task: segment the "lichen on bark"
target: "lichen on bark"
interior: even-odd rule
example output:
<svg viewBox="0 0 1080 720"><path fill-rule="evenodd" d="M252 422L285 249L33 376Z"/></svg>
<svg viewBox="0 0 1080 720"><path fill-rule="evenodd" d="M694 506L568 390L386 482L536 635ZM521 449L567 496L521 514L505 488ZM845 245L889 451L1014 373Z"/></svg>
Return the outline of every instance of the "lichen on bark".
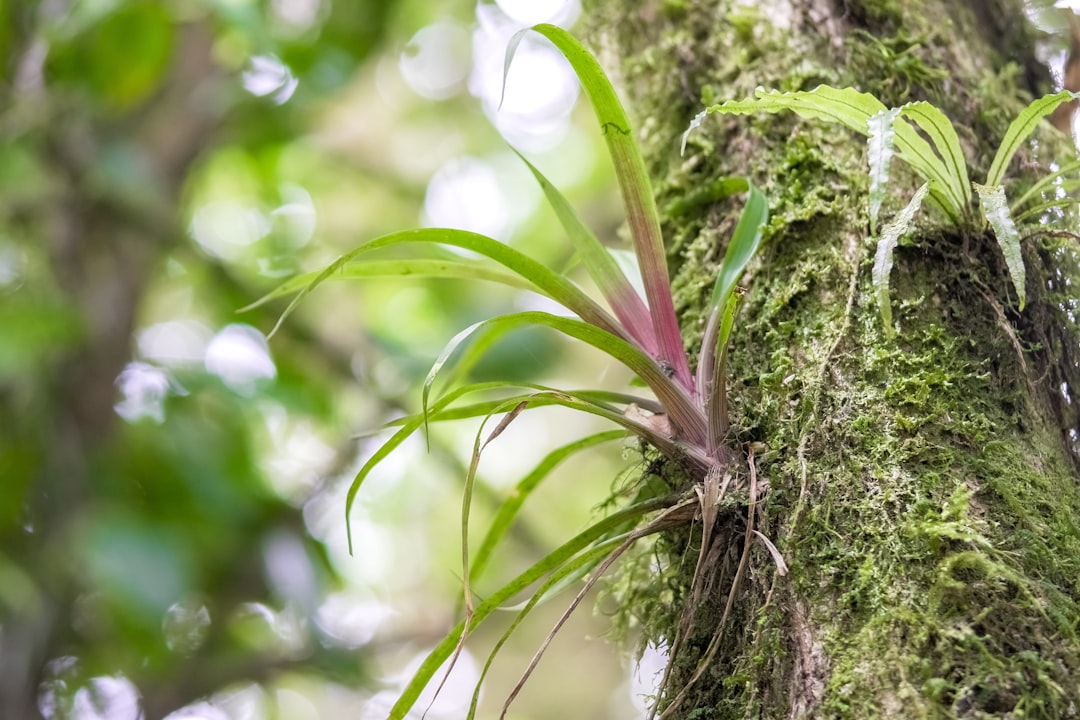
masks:
<svg viewBox="0 0 1080 720"><path fill-rule="evenodd" d="M1019 1L953 2L946 0L795 0L776 7L723 0L606 4L591 11L592 36L620 65L622 86L635 115L663 212L682 326L696 328L738 206L722 179L747 174L768 191L772 212L766 247L746 278L750 290L731 349L732 445L757 448L757 471L769 484L758 527L777 544L791 571L781 578L763 545L754 545L749 574L728 624L716 627L739 553L745 513L730 512L714 553L715 594L696 609L694 632L675 659L667 699L686 686L718 633L721 649L673 715L680 718L907 718L1074 717L1080 700L1080 493L1075 449L1077 418L1068 392L1077 380L1074 283L1080 283L1074 239L1045 233L1029 235L1024 250L1030 273L1028 308L1019 315L994 239L980 226L954 227L929 214L911 239L897 249L891 295L901 333L887 339L873 299L866 209L867 176L862 138L842 129L783 115L711 118L681 158L677 138L704 104L748 96L757 85L793 91L827 83L875 92L888 106L923 98L941 107L958 128L974 178L983 175L1008 122L1032 98L1052 88L1034 57L1034 36ZM671 640L690 586L698 535L689 530L657 544L668 569L626 597L652 597L650 640ZM1065 159L1066 143L1048 130L1020 166ZM915 189L914 179L898 172L884 212L895 212Z"/></svg>

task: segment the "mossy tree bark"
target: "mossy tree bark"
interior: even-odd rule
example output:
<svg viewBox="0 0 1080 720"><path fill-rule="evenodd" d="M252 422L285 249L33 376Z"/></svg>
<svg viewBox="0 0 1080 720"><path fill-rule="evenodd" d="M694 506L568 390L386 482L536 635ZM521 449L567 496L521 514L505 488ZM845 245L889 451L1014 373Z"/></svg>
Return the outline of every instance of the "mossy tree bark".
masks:
<svg viewBox="0 0 1080 720"><path fill-rule="evenodd" d="M732 445L756 449L757 476L769 486L759 506L758 528L775 542L791 570L781 578L763 543L755 543L729 622L717 627L742 547L741 518L716 537L711 598L696 608L693 632L674 661L667 701L690 685L672 718L898 718L1075 717L1080 711L1080 518L1075 405L1069 397L1078 373L1074 289L1079 282L1075 237L1051 234L1047 225L1022 228L1028 300L1022 313L991 232L976 224L960 228L925 210L920 228L897 249L892 277L892 307L899 334L888 339L872 295L865 141L844 129L787 115L711 116L680 158L679 135L705 103L749 96L756 86L797 91L825 83L873 92L889 107L924 98L941 108L958 128L973 178L983 178L1008 123L1031 99L1053 89L1048 72L1034 59L1038 34L1027 20L1021 0L771 0L765 3L659 0L594 8L592 38L616 68L652 166L685 327L695 328L740 202L723 196L719 178L747 174L768 191L772 212L765 249L745 280L749 290L732 345ZM1011 194L1072 154L1069 142L1047 125L1013 163L1008 175ZM646 631L671 641L694 566L672 561L676 596L663 620ZM897 167L884 218L902 208L919 183ZM682 537L670 547L693 558L696 548ZM1076 229L1076 216L1055 220L1056 229ZM707 665L701 664L714 640L719 648Z"/></svg>

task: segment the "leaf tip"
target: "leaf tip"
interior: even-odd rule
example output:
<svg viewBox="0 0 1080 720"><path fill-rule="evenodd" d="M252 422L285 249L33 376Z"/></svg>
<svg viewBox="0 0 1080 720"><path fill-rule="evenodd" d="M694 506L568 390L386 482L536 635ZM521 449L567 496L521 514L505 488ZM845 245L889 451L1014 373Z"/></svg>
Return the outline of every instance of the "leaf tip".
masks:
<svg viewBox="0 0 1080 720"><path fill-rule="evenodd" d="M277 321L270 331L267 333L266 337L267 341L272 340L284 323L286 316L284 313Z"/></svg>
<svg viewBox="0 0 1080 720"><path fill-rule="evenodd" d="M534 28L528 27L517 31L511 38L507 45L504 61L503 74L499 100L497 111L501 110L501 108L504 102L508 75L509 70L517 50L525 34Z"/></svg>
<svg viewBox="0 0 1080 720"><path fill-rule="evenodd" d="M684 157L688 138L693 130L701 126L701 123L708 113L707 109L698 113L691 121L688 127L682 136L680 155Z"/></svg>

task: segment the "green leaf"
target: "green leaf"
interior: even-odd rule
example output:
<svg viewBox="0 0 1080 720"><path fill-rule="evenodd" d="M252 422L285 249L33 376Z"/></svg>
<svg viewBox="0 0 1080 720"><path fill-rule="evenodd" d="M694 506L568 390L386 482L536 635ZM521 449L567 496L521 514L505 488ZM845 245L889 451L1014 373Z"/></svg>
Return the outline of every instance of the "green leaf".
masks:
<svg viewBox="0 0 1080 720"><path fill-rule="evenodd" d="M564 564L549 576L518 612L508 628L501 636L489 654L476 685L467 718L471 720L475 717L475 713L482 685L496 656L506 642L532 610L547 598L568 586L568 582L582 576L615 551L630 537L631 533L623 533L603 541Z"/></svg>
<svg viewBox="0 0 1080 720"><path fill-rule="evenodd" d="M678 381L688 390L693 386L672 297L665 252L656 205L644 160L633 134L629 120L609 80L596 59L581 43L565 30L551 24L539 24L530 29L549 39L566 57L589 97L600 125L611 156L626 210L629 225L645 286L647 300L659 352L657 359L670 365ZM507 54L507 67L517 44L512 41Z"/></svg>
<svg viewBox="0 0 1080 720"><path fill-rule="evenodd" d="M378 278L423 277L489 281L520 289L539 292L536 285L519 275L474 262L449 259L391 259L355 261L344 263L329 280L352 280ZM318 278L320 271L296 275L251 304L242 308L237 312L245 312L263 305L274 299L299 292Z"/></svg>
<svg viewBox="0 0 1080 720"><path fill-rule="evenodd" d="M691 130L699 126L706 115L716 112L727 114L748 114L760 111L772 112L792 111L804 118L825 120L841 124L864 135L868 133L867 122L872 116L887 109L874 95L857 91L852 88L837 89L827 85L820 85L810 91L782 92L774 90L768 91L760 87L754 92L754 97L743 100L731 100L719 105L710 106L696 117L684 135L684 141Z"/></svg>
<svg viewBox="0 0 1080 720"><path fill-rule="evenodd" d="M352 553L352 540L349 516L356 497L363 483L372 470L395 449L422 426L428 416L436 416L445 408L462 396L471 393L503 389L507 386L504 382L488 382L475 384L456 389L440 400L426 413L418 414L403 422L398 430L377 449L356 474L347 492L345 507L345 519L349 552Z"/></svg>
<svg viewBox="0 0 1080 720"><path fill-rule="evenodd" d="M563 195L547 180L545 176L522 155L517 153L535 177L561 224L574 245L586 268L616 315L627 331L643 349L655 356L658 350L649 311L612 256L583 222Z"/></svg>
<svg viewBox="0 0 1080 720"><path fill-rule="evenodd" d="M620 393L601 391L577 391L557 389L533 383L519 384L494 381L473 384L457 388L435 402L427 411L393 421L388 427L399 427L373 454L356 474L347 492L345 507L347 537L350 554L352 550L351 527L348 520L355 500L365 480L377 465L427 422L486 416L502 405L519 403L528 400L533 407L556 405L602 417L645 439L668 457L683 457L702 469L709 464L702 453L693 445L684 445L629 416L624 412L612 407L610 403L631 403L651 412L660 412L663 407L654 401ZM513 396L462 407L453 407L453 403L465 395L510 389L527 388L531 393Z"/></svg>
<svg viewBox="0 0 1080 720"><path fill-rule="evenodd" d="M975 188L979 197L984 216L992 227L1005 260L1014 286L1018 296L1018 309L1022 311L1026 300L1026 274L1021 251L1018 233L1007 203L1003 186L999 185L988 187L976 183Z"/></svg>
<svg viewBox="0 0 1080 720"><path fill-rule="evenodd" d="M523 478L517 483L514 489L500 506L472 561L471 574L474 582L483 573L497 545L506 534L523 505L530 495L557 466L569 457L577 453L604 443L627 437L626 430L611 430L585 437L560 447L551 452Z"/></svg>
<svg viewBox="0 0 1080 720"><path fill-rule="evenodd" d="M1010 162L1021 144L1030 136L1041 120L1063 103L1080 97L1080 93L1074 93L1067 90L1063 90L1057 93L1046 95L1032 102L1010 125L995 156L986 180L985 185L991 187L999 185Z"/></svg>
<svg viewBox="0 0 1080 720"><path fill-rule="evenodd" d="M763 193L750 182L748 198L725 253L724 261L718 274L710 299L710 308L721 309L730 296L737 282L756 253L760 246L763 228L768 221L769 213L768 203Z"/></svg>
<svg viewBox="0 0 1080 720"><path fill-rule="evenodd" d="M678 435L694 443L703 443L705 436L705 420L686 391L669 377L659 365L639 348L621 338L585 322L541 312L523 312L489 319L475 324L459 333L443 349L425 380L423 393L425 409L434 380L458 347L478 330L492 328L492 332L503 334L525 325L537 325L550 328L601 350L633 371L647 383L669 414L672 425L678 429Z"/></svg>
<svg viewBox="0 0 1080 720"><path fill-rule="evenodd" d="M537 581L571 561L574 557L611 533L621 531L645 515L663 508L671 503L671 498L658 498L633 505L615 513L594 524L540 560L476 606L468 629L472 631L495 610ZM404 720L418 698L445 660L453 654L466 629L465 620L457 624L429 654L390 711L389 720Z"/></svg>
<svg viewBox="0 0 1080 720"><path fill-rule="evenodd" d="M1080 160L1069 163L1055 171L1045 175L1036 182L1019 198L1010 204L1010 208L1014 213L1032 199L1039 196L1048 186L1053 185L1060 187L1063 192L1068 193L1073 191L1080 180L1067 177L1080 171ZM1055 201L1061 199L1054 197ZM1018 221L1020 216L1015 216Z"/></svg>
<svg viewBox="0 0 1080 720"><path fill-rule="evenodd" d="M707 449L710 458L717 459L717 451L728 430L727 398L726 387L726 364L728 344L738 306L739 294L733 293L731 300L726 304L719 316L721 318L717 341L719 352L715 361L714 379L710 385L713 389L709 402L707 419L709 430Z"/></svg>
<svg viewBox="0 0 1080 720"><path fill-rule="evenodd" d="M497 654L532 610L542 602L567 587L569 582L581 577L614 552L628 539L631 533L623 533L602 542L571 560L550 575L518 612L514 619L490 652L479 677L472 698L467 720L474 719L482 685Z"/></svg>
<svg viewBox="0 0 1080 720"><path fill-rule="evenodd" d="M895 127L894 123L899 113L899 107L880 111L867 120L869 136L867 147L870 172L869 210L871 235L875 235L877 219L885 197L889 176L889 165L894 152Z"/></svg>
<svg viewBox="0 0 1080 720"><path fill-rule="evenodd" d="M651 413L664 413L662 406L654 399L628 394L594 390L581 390L567 391L584 402L604 407L612 411L619 412L617 405L627 406L633 404ZM432 422L450 421L485 416L499 403L505 401L504 397L499 399L452 407L445 407L437 412L431 408L428 420ZM527 388L538 391L550 390L550 386L528 383L512 383L499 381L490 383L481 383L481 385L492 385L501 389L518 388ZM394 419L385 425L384 429L399 427L414 420L419 420L422 424L423 412ZM533 403L534 407L559 404L558 400L548 397L540 397Z"/></svg>
<svg viewBox="0 0 1080 720"><path fill-rule="evenodd" d="M710 314L703 339L697 372L697 391L700 398L709 398L706 403L710 410L707 435L707 446L710 456L716 452L716 445L725 430L720 427L726 424L726 415L723 411L720 398L725 392L724 379L717 374L718 369L716 360L726 346L727 336L721 340L719 336L726 309L732 302L732 297L736 284L760 246L763 228L768 221L769 207L765 197L756 186L750 182L748 199L728 245L723 263L717 277L710 300ZM733 323L733 307L730 317Z"/></svg>
<svg viewBox="0 0 1080 720"><path fill-rule="evenodd" d="M444 349L451 348L451 352L468 336L470 341L461 352L447 372L443 374L442 386L448 390L464 383L472 371L484 358L493 346L505 336L506 332L496 326L486 326L478 328L473 327L455 335ZM438 374L446 363L447 357L438 357L425 378L422 388L422 412L426 412L431 400L433 387ZM425 422L425 436L427 433L427 426ZM473 330L471 337L468 333Z"/></svg>
<svg viewBox="0 0 1080 720"><path fill-rule="evenodd" d="M399 427L372 455L357 472L347 492L345 507L345 516L348 546L351 554L352 550L351 526L348 519L356 498L364 482L376 466L428 421L449 420L487 416L499 406L508 402L516 403L534 397L538 392L546 394L533 400L533 406L558 405L604 417L647 439L663 452L678 454L683 452L672 440L650 435L650 430L608 404L612 402L630 402L655 412L661 407L651 401L624 394L601 391L574 391L558 390L538 384L514 384L497 381L470 384L454 389L425 412L392 421L387 427ZM531 393L454 408L453 403L466 395L511 389L526 388ZM695 460L692 451L688 453Z"/></svg>
<svg viewBox="0 0 1080 720"><path fill-rule="evenodd" d="M928 195L948 214L953 222L959 222L969 204L966 188L963 192L958 192L955 181L946 167L943 160L936 154L927 141L902 119L896 121L896 146L900 158L906 162L925 180L929 183Z"/></svg>
<svg viewBox="0 0 1080 720"><path fill-rule="evenodd" d="M474 446L464 485L462 497L461 524L462 575L465 598L465 605L471 615L474 607L472 597L469 548L470 513L475 480L483 450L503 432L529 405L533 397L528 397L521 400L508 400L495 407L483 420L475 436ZM487 439L483 439L483 434L486 424L494 415L505 413Z"/></svg>
<svg viewBox="0 0 1080 720"><path fill-rule="evenodd" d="M301 301L320 284L335 275L345 266L364 253L401 244L414 243L444 244L469 250L488 257L534 285L539 292L561 304L589 323L621 337L624 332L616 320L573 283L529 257L489 237L462 230L442 228L423 228L392 233L369 241L337 259L310 281L289 304L269 334L273 335Z"/></svg>
<svg viewBox="0 0 1080 720"><path fill-rule="evenodd" d="M945 177L938 180L947 186L949 194L958 204L959 209L968 208L970 201L970 182L964 157L958 136L952 123L938 108L924 101L907 103L900 108L902 115L914 121L927 135L945 163Z"/></svg>
<svg viewBox="0 0 1080 720"><path fill-rule="evenodd" d="M887 333L890 337L894 334L889 296L889 279L893 263L892 259L893 251L900 238L910 231L913 220L929 190L928 182L920 187L904 209L888 224L883 228L881 237L878 243L872 274L872 280L879 308Z"/></svg>
<svg viewBox="0 0 1080 720"><path fill-rule="evenodd" d="M1050 210L1058 208L1076 207L1078 203L1077 198L1072 196L1068 196L1032 206L1015 216L1014 220L1018 222L1029 220L1030 218L1037 217Z"/></svg>
<svg viewBox="0 0 1080 720"><path fill-rule="evenodd" d="M486 416L500 404L512 400L516 402L530 398L532 407L557 405L603 417L646 439L660 450L673 456L686 458L704 468L704 456L692 446L684 446L641 421L630 410L631 405L652 414L664 414L664 409L657 401L626 394L592 390L568 390L532 383L511 383L499 381L473 384L450 392L429 409L428 422L445 421ZM530 394L508 397L462 406L447 406L466 393L505 390L513 388L526 388L535 392ZM387 428L410 426L413 433L424 424L424 413L419 413L389 422Z"/></svg>
<svg viewBox="0 0 1080 720"><path fill-rule="evenodd" d="M864 135L869 135L869 119L887 108L872 95L849 88L840 89L822 85L810 91L789 92L769 91L759 88L755 91L755 97L740 101L731 101L709 107L695 118L687 132L698 126L707 113L745 114L758 111L777 112L790 110L807 119L821 119L841 124ZM898 119L895 123L895 145L900 157L925 179L930 181L930 193L947 213L958 221L967 206L966 191L958 191L956 178L926 141L909 124Z"/></svg>

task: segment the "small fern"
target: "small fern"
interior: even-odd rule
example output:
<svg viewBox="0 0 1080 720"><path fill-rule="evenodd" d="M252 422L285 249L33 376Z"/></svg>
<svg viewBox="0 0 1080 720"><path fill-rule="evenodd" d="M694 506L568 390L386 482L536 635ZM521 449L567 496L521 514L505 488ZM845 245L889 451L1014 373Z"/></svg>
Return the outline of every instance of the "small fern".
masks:
<svg viewBox="0 0 1080 720"><path fill-rule="evenodd" d="M692 120L683 138L683 152L689 135L709 113L742 114L758 111L776 112L788 110L808 119L821 119L838 123L867 136L870 183L868 212L871 236L876 234L877 222L886 193L890 163L894 152L927 182L882 234L878 242L873 273L875 295L887 333L893 334L889 298L889 281L893 250L900 237L910 231L914 218L926 194L956 224L968 224L974 215L971 187L977 191L982 218L991 227L1003 255L1022 311L1026 302L1025 273L1018 232L1011 211L1028 198L1027 194L1011 209L1001 180L1017 150L1043 119L1064 102L1078 98L1080 94L1065 90L1036 99L1011 123L997 151L984 184L970 182L964 155L954 126L938 108L924 101L909 103L897 108L887 108L874 96L849 88L839 89L823 85L809 91L783 93L758 89L753 98L710 106ZM924 139L911 123L929 139Z"/></svg>

